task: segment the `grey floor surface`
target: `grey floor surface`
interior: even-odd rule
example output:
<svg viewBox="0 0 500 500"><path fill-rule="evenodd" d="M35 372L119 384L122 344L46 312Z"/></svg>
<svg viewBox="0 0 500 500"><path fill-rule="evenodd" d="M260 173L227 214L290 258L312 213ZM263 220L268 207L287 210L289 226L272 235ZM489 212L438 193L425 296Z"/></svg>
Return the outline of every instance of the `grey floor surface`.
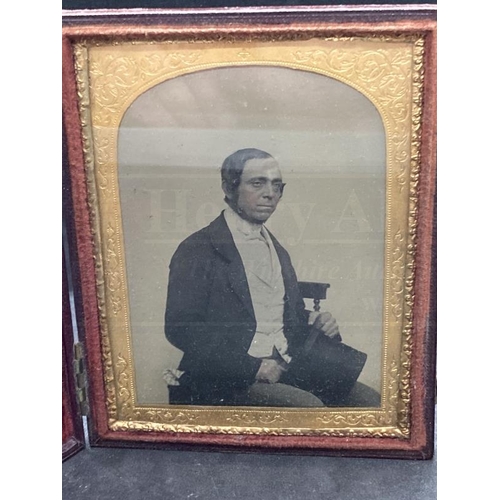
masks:
<svg viewBox="0 0 500 500"><path fill-rule="evenodd" d="M118 500L193 499L290 500L300 499L383 500L436 500L436 459L424 461L307 456L204 452L188 451L94 448L79 453L63 463L63 500Z"/></svg>

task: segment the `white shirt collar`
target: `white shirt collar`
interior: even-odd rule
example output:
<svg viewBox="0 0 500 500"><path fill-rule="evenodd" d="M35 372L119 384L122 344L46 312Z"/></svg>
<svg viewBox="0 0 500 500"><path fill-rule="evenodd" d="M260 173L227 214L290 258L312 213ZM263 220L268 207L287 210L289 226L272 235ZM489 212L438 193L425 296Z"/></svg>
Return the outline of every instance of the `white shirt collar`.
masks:
<svg viewBox="0 0 500 500"><path fill-rule="evenodd" d="M264 226L262 224L254 223L248 221L239 216L237 212L232 209L231 207L227 207L224 211L224 215L227 223L232 233L237 232L241 234L246 237L256 237L264 233L266 232L262 230Z"/></svg>

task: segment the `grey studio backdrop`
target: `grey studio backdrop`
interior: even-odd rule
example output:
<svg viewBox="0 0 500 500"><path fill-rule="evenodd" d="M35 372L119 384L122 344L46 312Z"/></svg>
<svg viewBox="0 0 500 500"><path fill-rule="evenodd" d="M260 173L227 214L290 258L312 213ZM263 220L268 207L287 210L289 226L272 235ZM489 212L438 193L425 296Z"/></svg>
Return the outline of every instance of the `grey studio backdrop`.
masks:
<svg viewBox="0 0 500 500"><path fill-rule="evenodd" d="M360 381L380 390L382 335L386 160L384 127L378 111L368 99L352 87L322 75L285 68L261 66L246 66L204 70L165 81L140 95L126 112L121 123L118 142L118 165L127 272L136 391L139 404L159 404L168 402L168 389L162 377L164 369L176 368L183 354L165 340L163 324L170 260L179 243L193 232L207 225L225 208L220 182L220 167L225 157L239 148L254 147L267 151L279 161L286 186L284 197L267 226L290 253L299 280L331 283L327 299L322 304L322 310L329 311L338 319L344 342L369 354Z"/></svg>

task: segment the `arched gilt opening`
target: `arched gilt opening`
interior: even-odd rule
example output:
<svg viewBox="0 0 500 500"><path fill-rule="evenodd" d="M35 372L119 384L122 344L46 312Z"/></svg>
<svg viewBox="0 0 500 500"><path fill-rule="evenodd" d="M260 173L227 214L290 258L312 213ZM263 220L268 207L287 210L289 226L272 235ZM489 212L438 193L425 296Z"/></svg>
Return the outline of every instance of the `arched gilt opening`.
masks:
<svg viewBox="0 0 500 500"><path fill-rule="evenodd" d="M278 210L269 221L268 227L289 252L299 280L329 282L331 287L321 309L331 311L340 324L344 341L368 354L368 359L360 380L380 391L383 313L384 245L386 189L386 136L382 119L374 104L363 94L349 85L318 73L268 65L250 65L214 68L194 72L165 81L151 88L135 99L123 116L118 134L118 174L126 255L137 396L140 403L165 403L165 385L161 378L163 369L176 366L182 354L167 343L162 330L169 262L179 243L195 231L207 225L224 209L219 170L224 158L238 149L251 147L265 150L277 159L287 186Z"/></svg>

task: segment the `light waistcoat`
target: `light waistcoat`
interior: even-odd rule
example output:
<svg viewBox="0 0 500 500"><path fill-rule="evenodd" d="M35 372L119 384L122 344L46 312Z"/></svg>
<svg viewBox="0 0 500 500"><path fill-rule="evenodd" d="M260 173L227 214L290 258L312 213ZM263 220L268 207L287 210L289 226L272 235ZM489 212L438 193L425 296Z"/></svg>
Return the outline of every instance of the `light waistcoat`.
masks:
<svg viewBox="0 0 500 500"><path fill-rule="evenodd" d="M291 361L291 357L287 354L288 346L284 331L283 317L285 289L279 259L268 232L263 225L251 223L243 219L231 208L227 208L224 212L225 219L243 263L247 279L257 325L255 334L247 354L257 358L263 358L272 356L275 348L286 363Z"/></svg>

